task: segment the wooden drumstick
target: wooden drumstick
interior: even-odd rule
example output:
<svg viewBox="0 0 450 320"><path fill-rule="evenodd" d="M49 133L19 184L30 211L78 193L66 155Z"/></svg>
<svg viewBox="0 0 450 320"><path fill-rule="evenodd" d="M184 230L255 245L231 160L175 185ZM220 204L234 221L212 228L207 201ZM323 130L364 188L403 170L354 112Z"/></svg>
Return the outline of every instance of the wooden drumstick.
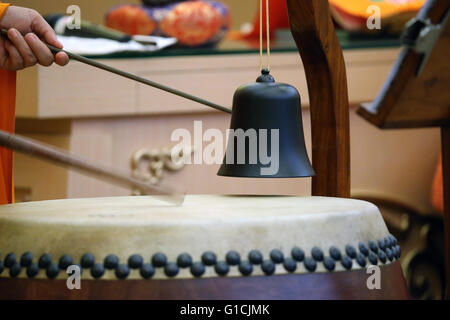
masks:
<svg viewBox="0 0 450 320"><path fill-rule="evenodd" d="M69 153L63 150L38 142L34 140L0 130L0 146L2 146L22 153L50 161L61 166L77 170L84 174L95 177L101 180L107 181L121 186L137 188L145 194L152 194L161 196L161 199L179 205L183 204L184 198L184 192L176 191L168 187L152 185L131 177L116 170L110 169Z"/></svg>
<svg viewBox="0 0 450 320"><path fill-rule="evenodd" d="M179 96L199 103L227 113L232 113L231 109L227 108L206 100L167 86L161 84L141 77L121 70L104 64L94 60L60 49L48 44L46 44L49 49L55 54L59 52L65 52L70 58L89 65L121 76L150 86ZM7 31L8 30L2 29L1 33L4 37L8 38Z"/></svg>

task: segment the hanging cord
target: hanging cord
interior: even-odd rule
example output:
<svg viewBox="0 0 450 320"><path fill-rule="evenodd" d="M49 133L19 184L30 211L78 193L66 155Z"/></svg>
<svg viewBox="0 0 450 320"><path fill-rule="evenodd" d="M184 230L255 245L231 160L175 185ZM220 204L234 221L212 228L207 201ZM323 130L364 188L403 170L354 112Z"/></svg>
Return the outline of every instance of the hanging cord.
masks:
<svg viewBox="0 0 450 320"><path fill-rule="evenodd" d="M266 50L267 54L267 70L270 70L270 39L269 8L269 0L266 0L266 26L267 46ZM259 32L260 50L260 70L264 69L263 68L263 26L262 28L263 20L263 0L260 0L260 28Z"/></svg>
<svg viewBox="0 0 450 320"><path fill-rule="evenodd" d="M267 68L270 72L270 34L269 15L269 0L266 0L266 24L267 42Z"/></svg>
<svg viewBox="0 0 450 320"><path fill-rule="evenodd" d="M259 31L260 57L260 70L264 69L263 68L263 43L262 45L263 38L262 29L263 31L262 24L262 11L263 13L262 6L262 0L260 0L260 5L259 3L260 11L260 16L259 21L260 27Z"/></svg>

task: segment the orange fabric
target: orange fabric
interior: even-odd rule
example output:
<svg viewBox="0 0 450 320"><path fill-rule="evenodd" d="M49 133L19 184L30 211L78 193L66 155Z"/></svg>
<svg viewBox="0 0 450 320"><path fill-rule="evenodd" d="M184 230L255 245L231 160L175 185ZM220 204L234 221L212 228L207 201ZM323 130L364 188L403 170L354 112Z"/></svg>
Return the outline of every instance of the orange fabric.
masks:
<svg viewBox="0 0 450 320"><path fill-rule="evenodd" d="M6 10L9 6L11 4L1 3L0 4L0 20L6 12Z"/></svg>
<svg viewBox="0 0 450 320"><path fill-rule="evenodd" d="M443 213L443 205L444 207L443 198L443 181L442 162L442 158L440 158L438 164L435 175L433 183L432 192L432 203L434 207L438 212Z"/></svg>
<svg viewBox="0 0 450 320"><path fill-rule="evenodd" d="M6 131L13 132L14 130L15 104L16 92L16 73L11 71L0 69L0 129ZM13 156L12 151L0 147L0 204L12 203L14 201L13 180ZM10 4L0 3L0 20L4 15Z"/></svg>
<svg viewBox="0 0 450 320"><path fill-rule="evenodd" d="M270 35L272 36L275 31L279 29L284 29L289 28L289 24L287 10L287 4L286 0L269 0L269 17ZM245 35L245 38L259 38L260 22L260 1L258 1L258 6L253 23L253 28L250 33ZM265 37L267 32L266 25L266 1L263 0L262 7L263 12L262 17L263 36Z"/></svg>
<svg viewBox="0 0 450 320"><path fill-rule="evenodd" d="M345 12L353 16L362 17L366 19L370 17L374 13L367 10L371 5L375 5L380 8L381 18L383 18L397 14L410 11L418 11L424 4L427 0L385 0L381 1L367 0L329 0L331 6L336 7Z"/></svg>
<svg viewBox="0 0 450 320"><path fill-rule="evenodd" d="M16 73L11 71L0 69L0 129L10 132L14 132L15 103L16 93ZM14 201L13 184L13 156L12 151L0 147L0 204L12 203Z"/></svg>

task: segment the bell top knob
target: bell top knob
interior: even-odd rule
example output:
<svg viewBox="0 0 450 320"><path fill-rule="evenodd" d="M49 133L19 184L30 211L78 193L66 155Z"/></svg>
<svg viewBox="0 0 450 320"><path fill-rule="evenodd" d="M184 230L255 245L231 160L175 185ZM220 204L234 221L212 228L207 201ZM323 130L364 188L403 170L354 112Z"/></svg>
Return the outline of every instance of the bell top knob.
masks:
<svg viewBox="0 0 450 320"><path fill-rule="evenodd" d="M270 71L268 69L264 68L263 70L262 68L261 74L256 80L256 82L275 82L275 79L270 75Z"/></svg>

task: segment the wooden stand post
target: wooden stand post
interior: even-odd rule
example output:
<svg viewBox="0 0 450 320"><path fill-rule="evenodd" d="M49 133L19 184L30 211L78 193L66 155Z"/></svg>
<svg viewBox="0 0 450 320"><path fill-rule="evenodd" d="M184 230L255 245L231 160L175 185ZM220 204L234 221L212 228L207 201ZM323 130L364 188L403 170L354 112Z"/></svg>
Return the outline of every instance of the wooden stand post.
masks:
<svg viewBox="0 0 450 320"><path fill-rule="evenodd" d="M312 180L312 196L350 197L350 147L349 124L349 105L345 64L341 47L334 28L330 13L328 0L287 0L290 27L302 59L306 74L310 103L312 135L312 162L316 175Z"/></svg>

